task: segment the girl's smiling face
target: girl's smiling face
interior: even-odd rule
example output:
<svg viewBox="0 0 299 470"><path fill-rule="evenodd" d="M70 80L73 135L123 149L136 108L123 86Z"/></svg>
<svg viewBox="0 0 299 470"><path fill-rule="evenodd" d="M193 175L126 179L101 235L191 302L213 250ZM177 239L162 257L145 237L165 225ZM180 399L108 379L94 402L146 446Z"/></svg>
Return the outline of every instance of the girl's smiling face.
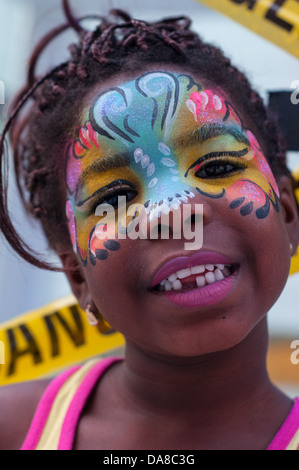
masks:
<svg viewBox="0 0 299 470"><path fill-rule="evenodd" d="M211 88L206 88L192 76L182 73L155 71L145 73L132 80L114 84L94 94L89 105L85 108L75 138L67 148L66 180L68 195L66 210L73 247L83 265L90 295L98 309L113 326L134 342L152 347L161 352L195 355L232 346L251 330L277 299L286 281L289 267L288 237L280 207L279 191L271 170L256 138L244 124L238 112L225 96ZM210 302L188 306L171 300L171 294L153 289L153 280L158 270L167 262L178 257L194 255L184 250L184 239L157 240L145 239L132 240L118 235L117 196L126 196L127 207L134 203L143 204L149 222L172 209L180 209L185 204L203 204L203 252L218 254L229 260L234 269L225 294L219 299L209 293ZM112 231L95 212L100 203L107 203L116 208L115 226ZM278 267L277 258L273 254L278 248L282 254ZM221 279L218 284L223 291Z"/></svg>

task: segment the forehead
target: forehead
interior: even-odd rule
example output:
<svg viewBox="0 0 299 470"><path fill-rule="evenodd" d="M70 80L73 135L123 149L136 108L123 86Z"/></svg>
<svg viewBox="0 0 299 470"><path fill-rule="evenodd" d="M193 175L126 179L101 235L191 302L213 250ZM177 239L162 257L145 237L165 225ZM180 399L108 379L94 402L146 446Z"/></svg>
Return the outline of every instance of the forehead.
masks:
<svg viewBox="0 0 299 470"><path fill-rule="evenodd" d="M89 98L77 129L77 134L73 142L69 145L66 158L68 186L69 192L73 192L82 172L87 172L86 168L92 169L95 163L99 171L99 159L106 166L100 170L105 171L113 166L124 166L128 160L132 163L147 169L148 176L152 178L148 186L157 184L157 179L153 176L155 161L159 159L159 165L177 171L175 159L180 154L182 148L187 149L209 139L223 135L231 135L237 141L248 143L248 139L243 133L243 126L238 113L224 96L210 87L208 89L190 74L166 71L149 71L131 80L115 82L101 90L95 90ZM174 184L179 178L174 173L172 179ZM149 160L154 160L151 165Z"/></svg>
<svg viewBox="0 0 299 470"><path fill-rule="evenodd" d="M214 92L210 87L207 91L204 85L189 74L165 71L149 71L133 79L122 81L94 92L85 108L78 129L82 135L88 126L98 135L105 154L116 145L124 149L129 148L141 138L146 138L149 144L153 139L164 142L172 137L178 131L184 133L184 129L192 130L198 128L201 123L223 122L224 116L229 113L225 106L225 98L219 99L219 92Z"/></svg>

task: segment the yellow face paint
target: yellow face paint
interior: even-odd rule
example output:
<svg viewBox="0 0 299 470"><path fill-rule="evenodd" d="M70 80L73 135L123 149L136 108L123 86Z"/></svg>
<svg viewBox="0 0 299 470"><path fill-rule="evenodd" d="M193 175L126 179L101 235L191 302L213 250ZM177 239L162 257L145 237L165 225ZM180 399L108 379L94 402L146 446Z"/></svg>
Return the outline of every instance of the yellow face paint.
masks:
<svg viewBox="0 0 299 470"><path fill-rule="evenodd" d="M239 209L242 216L254 213L257 218L267 217L271 204L278 210L278 189L269 166L253 134L243 127L242 120L232 105L224 98L210 89L205 89L189 75L166 72L148 72L133 80L106 90L95 97L91 105L85 110L75 140L69 144L67 155L66 180L68 190L67 215L73 245L85 265L88 258L94 264L97 259L106 260L110 252L120 249L117 230L118 224L117 196L126 196L127 207L133 203L141 203L150 217L156 217L161 207L166 211L172 207L187 203L197 195L218 199L226 197L231 209ZM96 207L105 202L115 208L115 231L103 224L102 218L95 215Z"/></svg>

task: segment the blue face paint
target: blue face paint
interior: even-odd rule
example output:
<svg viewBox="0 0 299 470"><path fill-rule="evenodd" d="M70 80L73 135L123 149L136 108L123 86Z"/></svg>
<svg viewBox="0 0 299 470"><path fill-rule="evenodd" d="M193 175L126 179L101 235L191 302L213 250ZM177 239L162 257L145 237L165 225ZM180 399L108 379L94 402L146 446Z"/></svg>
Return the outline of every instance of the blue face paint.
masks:
<svg viewBox="0 0 299 470"><path fill-rule="evenodd" d="M247 170L247 177L253 178L257 196L255 200L258 204L273 191L272 201L276 202L277 186L268 165L251 133L246 131L237 112L230 103L210 90L206 90L189 75L166 72L148 72L133 80L108 89L97 96L91 106L86 110L78 132L78 137L68 148L66 175L69 197L67 212L70 230L74 248L79 251L82 261L86 263L88 252L93 260L107 258L107 251L112 249L107 241L97 240L96 234L101 225L94 213L95 206L104 202L114 203L118 195L126 195L128 202L143 204L150 220L159 215L190 201L198 193L208 197L221 198L231 190L232 198L237 197L239 192L244 189L244 202L254 204L246 186L240 180L240 171ZM113 243L113 250L117 252L119 245Z"/></svg>
<svg viewBox="0 0 299 470"><path fill-rule="evenodd" d="M110 151L120 153L129 153L131 160L130 165L143 187L145 208L152 211L157 203L164 207L188 201L188 197L193 197L193 188L187 184L179 164L179 157L171 147L171 140L174 135L181 108L187 113L186 101L190 95L190 90L201 90L200 86L194 83L192 78L185 75L157 72L151 72L121 86L110 89L99 96L89 112L89 118L92 128L105 139L109 139Z"/></svg>

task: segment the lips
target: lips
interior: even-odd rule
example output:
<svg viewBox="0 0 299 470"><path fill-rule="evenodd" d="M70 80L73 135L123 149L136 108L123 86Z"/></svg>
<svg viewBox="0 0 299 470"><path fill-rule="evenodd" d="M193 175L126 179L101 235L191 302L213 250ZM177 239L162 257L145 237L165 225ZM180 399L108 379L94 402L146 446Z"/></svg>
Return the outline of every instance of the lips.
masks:
<svg viewBox="0 0 299 470"><path fill-rule="evenodd" d="M217 253L211 252L201 252L187 257L179 257L175 258L163 265L155 275L152 285L153 290L156 294L160 289L160 295L166 295L169 301L179 307L196 307L198 308L211 306L220 302L227 297L236 284L240 267L227 258ZM182 285L179 280L174 281L171 287L166 288L172 278L177 276L180 277L189 274L188 270L195 271L202 271L206 273L203 277L200 272L194 284L194 276L188 276L184 279L187 285ZM209 270L216 267L217 264L219 267L214 274ZM220 268L224 268L223 274L219 277ZM161 282L164 286L164 292L161 292ZM180 286L175 285L180 282ZM209 278L213 275L213 279Z"/></svg>
<svg viewBox="0 0 299 470"><path fill-rule="evenodd" d="M173 274L178 271L200 265L215 264L232 265L233 263L227 258L217 253L211 252L200 252L194 254L190 256L178 257L171 260L162 266L158 271L155 276L153 280L152 286L153 288L159 284Z"/></svg>

